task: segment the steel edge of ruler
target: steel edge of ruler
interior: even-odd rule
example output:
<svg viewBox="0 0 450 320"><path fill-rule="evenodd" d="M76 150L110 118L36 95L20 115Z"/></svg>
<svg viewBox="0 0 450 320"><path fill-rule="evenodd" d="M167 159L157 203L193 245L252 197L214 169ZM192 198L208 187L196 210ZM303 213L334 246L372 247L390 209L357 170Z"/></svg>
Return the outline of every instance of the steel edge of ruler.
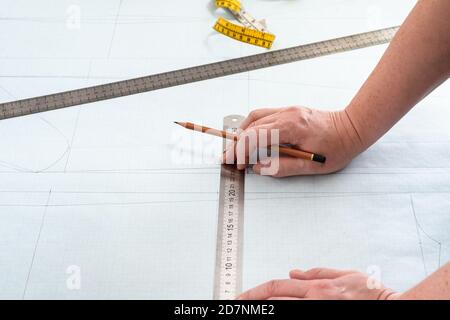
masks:
<svg viewBox="0 0 450 320"><path fill-rule="evenodd" d="M399 27L392 27L358 34L268 52L206 64L142 77L62 92L4 103L0 104L0 120L42 112L55 110L67 107L116 98L186 84L269 67L313 58L387 43L392 39Z"/></svg>
<svg viewBox="0 0 450 320"><path fill-rule="evenodd" d="M223 164L221 166L217 229L216 260L214 278L214 285L213 300L227 300L234 299L241 292L242 286L243 249L244 205L245 171L238 170L235 166ZM238 115L230 115L224 118L223 125L223 129L230 132L236 132L238 127L245 117ZM227 193L231 185L236 192L235 196L230 196ZM227 198L229 202L234 203L234 207L226 209ZM226 262L231 261L231 270L226 271ZM231 229L227 228L230 224L234 225ZM237 196L237 208L234 201ZM222 147L226 146L225 139ZM232 214L230 223L230 218L230 211ZM228 244L230 237L232 242ZM227 197L233 198L232 201Z"/></svg>

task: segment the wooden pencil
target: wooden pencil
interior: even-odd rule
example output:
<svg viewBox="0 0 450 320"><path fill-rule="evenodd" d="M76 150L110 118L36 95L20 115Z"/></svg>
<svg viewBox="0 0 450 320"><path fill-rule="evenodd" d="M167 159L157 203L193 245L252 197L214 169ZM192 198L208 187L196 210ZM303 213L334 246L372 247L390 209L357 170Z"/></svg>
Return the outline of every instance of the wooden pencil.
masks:
<svg viewBox="0 0 450 320"><path fill-rule="evenodd" d="M188 122L173 122L187 129L204 133L220 137L226 139L237 141L238 137L236 134L230 133L225 131L198 125ZM326 157L321 155L301 150L291 147L282 146L278 146L278 150L280 154L288 155L294 157L303 159L313 161L320 163L326 163Z"/></svg>

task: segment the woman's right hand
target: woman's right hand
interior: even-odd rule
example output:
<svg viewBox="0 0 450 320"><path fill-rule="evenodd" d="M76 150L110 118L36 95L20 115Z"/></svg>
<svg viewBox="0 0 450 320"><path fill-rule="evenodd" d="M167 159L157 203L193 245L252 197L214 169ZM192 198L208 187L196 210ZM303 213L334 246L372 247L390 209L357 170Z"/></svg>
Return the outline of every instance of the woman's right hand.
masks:
<svg viewBox="0 0 450 320"><path fill-rule="evenodd" d="M345 110L332 112L316 110L304 107L289 107L285 108L261 109L252 111L240 126L242 130L236 143L231 144L224 153L224 162L229 163L238 159L237 168L243 170L249 163L250 156L259 148L264 148L270 145L289 144L297 148L326 156L327 160L324 164L288 156L280 155L276 170L263 170L273 166L273 159L267 163L258 162L253 165L253 171L258 174L270 175L276 177L282 177L298 175L325 174L337 171L343 168L357 155L365 149L364 145ZM274 129L279 131L279 141L270 141L271 133ZM252 136L258 139L258 144L245 143ZM268 136L262 141L260 134Z"/></svg>

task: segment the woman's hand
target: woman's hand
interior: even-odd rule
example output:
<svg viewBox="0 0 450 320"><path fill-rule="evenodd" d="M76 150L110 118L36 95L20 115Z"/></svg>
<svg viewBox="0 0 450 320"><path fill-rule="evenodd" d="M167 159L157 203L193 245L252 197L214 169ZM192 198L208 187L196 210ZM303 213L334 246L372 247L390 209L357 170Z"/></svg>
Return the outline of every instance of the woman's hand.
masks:
<svg viewBox="0 0 450 320"><path fill-rule="evenodd" d="M300 300L304 299L313 300L341 300L345 299L362 300L375 300L398 299L400 295L385 287L380 283L366 275L356 271L345 271L321 268L317 268L304 272L297 270L290 271L290 279L280 280L273 280L247 291L239 296L237 300Z"/></svg>
<svg viewBox="0 0 450 320"><path fill-rule="evenodd" d="M334 172L343 168L357 155L364 150L364 146L348 115L345 110L333 112L315 110L304 107L286 107L288 108L264 109L259 109L251 112L241 125L242 132L240 133L238 143L229 145L224 155L224 162L229 163L238 159L237 168L243 170L258 147L263 149L268 145L289 144L299 149L326 156L327 160L324 165L316 162L280 155L278 166L278 170L272 171L271 176L280 177L297 175L324 174ZM264 174L261 169L265 167L271 167L271 162L265 163L252 163L254 172L260 174ZM279 131L279 141L271 141L271 133L274 129ZM248 143L249 137L257 137L258 143ZM261 136L266 137L261 140Z"/></svg>

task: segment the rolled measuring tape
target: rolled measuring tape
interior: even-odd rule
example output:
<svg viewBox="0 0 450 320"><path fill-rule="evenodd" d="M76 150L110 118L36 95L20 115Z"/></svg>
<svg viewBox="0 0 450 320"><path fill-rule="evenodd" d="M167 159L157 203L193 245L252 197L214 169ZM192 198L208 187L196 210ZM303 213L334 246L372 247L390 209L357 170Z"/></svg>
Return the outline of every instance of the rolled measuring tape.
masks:
<svg viewBox="0 0 450 320"><path fill-rule="evenodd" d="M239 0L216 0L215 2L217 7L226 9L232 13L233 15L242 25L235 24L221 17L220 16L213 28L218 32L235 40L249 44L269 49L271 48L276 37L268 31L264 20L258 21L245 10Z"/></svg>

